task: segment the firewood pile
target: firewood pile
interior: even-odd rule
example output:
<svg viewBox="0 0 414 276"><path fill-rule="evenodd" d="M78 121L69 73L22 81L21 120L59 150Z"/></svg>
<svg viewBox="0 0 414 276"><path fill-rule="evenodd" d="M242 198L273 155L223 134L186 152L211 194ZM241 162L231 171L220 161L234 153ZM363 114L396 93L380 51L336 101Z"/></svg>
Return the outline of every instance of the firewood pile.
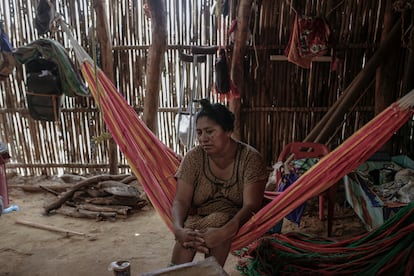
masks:
<svg viewBox="0 0 414 276"><path fill-rule="evenodd" d="M137 184L138 182L135 176L131 175L100 175L87 178L83 178L76 183L64 192L60 193L56 193L51 190L49 192L55 193L57 197L54 201L44 207L46 214L57 213L72 217L83 218L90 218L100 220L108 219L111 220L118 218L127 218L130 213L145 206L149 203L141 186Z"/></svg>

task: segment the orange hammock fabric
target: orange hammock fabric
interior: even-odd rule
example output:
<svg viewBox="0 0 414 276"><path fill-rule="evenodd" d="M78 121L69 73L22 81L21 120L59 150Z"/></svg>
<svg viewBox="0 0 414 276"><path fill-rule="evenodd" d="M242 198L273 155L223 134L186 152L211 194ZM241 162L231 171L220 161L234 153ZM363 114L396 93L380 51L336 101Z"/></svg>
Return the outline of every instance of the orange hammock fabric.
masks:
<svg viewBox="0 0 414 276"><path fill-rule="evenodd" d="M114 139L125 156L133 172L142 185L150 200L169 228L172 229L171 207L176 187L176 181L174 175L180 163L179 157L156 137L147 127L105 74L98 67L94 66L93 61L74 38L66 26L61 25L67 34L82 66L82 73L88 84L93 96L102 109L103 117ZM232 244L232 250L243 248L260 237L269 229L300 205L309 199L319 194L334 184L365 161L383 145L414 113L414 90L383 111L338 147L323 158L296 181L293 185L277 196L242 226Z"/></svg>
<svg viewBox="0 0 414 276"><path fill-rule="evenodd" d="M397 102L390 106L347 140L340 146L322 159L296 181L295 185L290 186L287 190L276 197L267 205L251 218L240 230L233 242L232 249L239 249L249 244L258 238L289 213L301 204L314 196L318 195L366 160L382 146L413 114L413 110L408 107L403 107ZM143 186L153 204L167 224L171 229L171 208L176 184L173 176L179 164L179 158L150 131L101 70L97 71L98 83L95 82L95 74L92 64L84 62L82 66L82 72L90 86L94 97L101 105L106 123L119 147L128 160L131 168ZM414 103L414 92L410 92L410 96Z"/></svg>

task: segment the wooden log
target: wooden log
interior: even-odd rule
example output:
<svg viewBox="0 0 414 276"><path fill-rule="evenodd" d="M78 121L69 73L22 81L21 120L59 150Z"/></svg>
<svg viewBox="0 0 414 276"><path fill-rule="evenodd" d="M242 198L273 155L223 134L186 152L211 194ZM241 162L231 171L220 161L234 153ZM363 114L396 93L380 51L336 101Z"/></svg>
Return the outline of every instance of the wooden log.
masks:
<svg viewBox="0 0 414 276"><path fill-rule="evenodd" d="M80 175L68 174L64 174L60 176L60 180L61 179L66 183L74 183L87 179L86 177Z"/></svg>
<svg viewBox="0 0 414 276"><path fill-rule="evenodd" d="M118 181L109 180L107 181L103 181L99 183L96 187L110 194L125 197L139 197L139 192L135 187Z"/></svg>
<svg viewBox="0 0 414 276"><path fill-rule="evenodd" d="M21 220L16 220L16 224L18 224L36 228L40 229L47 230L55 232L64 233L67 235L76 235L85 236L85 233L69 230L66 229L53 226L45 225L33 222Z"/></svg>
<svg viewBox="0 0 414 276"><path fill-rule="evenodd" d="M109 218L115 218L117 217L117 213L115 212L97 211L92 211L79 208L77 208L77 210L80 214L85 215L89 217L94 218L99 220Z"/></svg>
<svg viewBox="0 0 414 276"><path fill-rule="evenodd" d="M112 205L120 205L134 207L132 208L138 209L142 208L148 204L148 201L144 199L138 198L123 197L113 196L108 196L108 197L86 198L83 200L87 203L99 205L111 206Z"/></svg>
<svg viewBox="0 0 414 276"><path fill-rule="evenodd" d="M99 206L92 204L81 204L77 206L80 209L92 211L97 212L113 212L117 214L126 216L128 213L128 211L132 209L131 207L127 206L114 205L108 206Z"/></svg>
<svg viewBox="0 0 414 276"><path fill-rule="evenodd" d="M57 210L56 209L56 213L71 217L78 218L85 218L92 219L101 220L105 218L112 218L112 219L116 217L116 213L112 212L96 212L75 208L77 207L63 207Z"/></svg>
<svg viewBox="0 0 414 276"><path fill-rule="evenodd" d="M40 185L39 187L43 190L47 192L52 193L52 194L57 196L58 194L59 196L59 192L57 192L47 187Z"/></svg>
<svg viewBox="0 0 414 276"><path fill-rule="evenodd" d="M91 186L84 190L88 196L93 197L103 197L108 196L108 193L102 189L98 188L95 187L97 186ZM73 197L74 200L75 196L75 194ZM80 195L81 197L84 195Z"/></svg>
<svg viewBox="0 0 414 276"><path fill-rule="evenodd" d="M124 178L125 179L120 180L121 183L128 184L138 179L136 177L135 175L129 175Z"/></svg>
<svg viewBox="0 0 414 276"><path fill-rule="evenodd" d="M96 215L83 214L78 212L75 208L71 207L63 207L55 211L57 212L55 213L70 217L79 218L85 218L92 219L96 219Z"/></svg>
<svg viewBox="0 0 414 276"><path fill-rule="evenodd" d="M47 214L51 211L57 209L62 206L63 203L73 196L75 192L82 188L85 188L96 183L107 180L114 180L123 179L124 175L115 176L113 175L98 175L100 176L95 176L87 179L77 184L69 191L64 194L58 199L45 207L45 210Z"/></svg>
<svg viewBox="0 0 414 276"><path fill-rule="evenodd" d="M8 185L8 188L13 189L20 189L26 192L33 192L31 193L43 192L46 190L56 192L64 192L69 189L74 187L74 185L70 185L66 184L67 185L41 185L37 186L27 185Z"/></svg>

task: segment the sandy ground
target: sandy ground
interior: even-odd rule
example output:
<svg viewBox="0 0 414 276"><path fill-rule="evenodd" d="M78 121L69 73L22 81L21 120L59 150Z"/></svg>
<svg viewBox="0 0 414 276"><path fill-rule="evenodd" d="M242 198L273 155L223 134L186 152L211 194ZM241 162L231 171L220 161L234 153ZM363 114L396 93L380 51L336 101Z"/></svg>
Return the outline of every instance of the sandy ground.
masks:
<svg viewBox="0 0 414 276"><path fill-rule="evenodd" d="M45 192L36 193L26 192L19 188L11 188L9 192L10 204L19 206L20 210L0 216L0 276L6 275L11 276L52 276L115 275L108 268L111 262L125 260L130 262L131 275L139 275L143 273L156 271L166 267L170 259L170 254L174 241L173 236L160 217L151 206L145 207L124 219L98 221L91 219L72 218L59 214L45 215L43 207L55 200L55 195ZM333 237L339 240L362 233L366 231L351 208L345 207L343 195L338 194L336 207ZM317 219L317 206L311 201L299 227L285 220L283 226L282 232L297 231L326 236L326 222ZM12 186L19 185L32 185L56 183L56 179L41 177L32 178L18 177L8 178L8 184ZM86 235L68 234L30 227L17 222L32 222L46 226L57 227L70 231L80 232ZM230 255L224 268L230 276L241 275L235 267L238 261L237 257ZM203 256L197 255L196 260L202 260Z"/></svg>

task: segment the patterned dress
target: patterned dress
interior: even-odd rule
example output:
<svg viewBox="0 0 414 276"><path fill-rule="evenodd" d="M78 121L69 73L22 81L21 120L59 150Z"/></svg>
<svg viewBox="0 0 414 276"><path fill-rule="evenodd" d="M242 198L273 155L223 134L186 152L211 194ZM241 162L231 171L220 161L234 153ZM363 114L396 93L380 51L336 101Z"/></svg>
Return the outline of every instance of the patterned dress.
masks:
<svg viewBox="0 0 414 276"><path fill-rule="evenodd" d="M236 157L231 178L225 180L215 177L210 168L207 155L201 146L197 146L188 152L183 159L175 176L178 180L180 178L189 183L194 183L194 192L192 202L192 208L185 222L184 226L192 229L203 230L209 227L221 227L226 223L241 209L243 202L243 187L249 185L253 185L260 181L266 182L268 177L265 164L259 152L251 146L241 142L238 142Z"/></svg>

